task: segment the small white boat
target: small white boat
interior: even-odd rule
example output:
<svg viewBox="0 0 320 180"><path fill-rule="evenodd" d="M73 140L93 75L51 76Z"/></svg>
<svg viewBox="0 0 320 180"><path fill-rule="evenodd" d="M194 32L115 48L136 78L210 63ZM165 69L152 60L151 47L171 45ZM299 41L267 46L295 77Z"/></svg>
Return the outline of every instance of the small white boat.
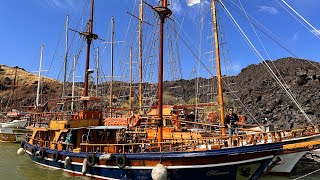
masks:
<svg viewBox="0 0 320 180"><path fill-rule="evenodd" d="M24 118L26 119L16 120L12 120L14 121L0 123L0 127L7 128L23 128L27 125L28 119Z"/></svg>
<svg viewBox="0 0 320 180"><path fill-rule="evenodd" d="M12 111L7 113L5 117L0 124L0 127L7 128L24 128L26 127L28 122L30 119L30 114L25 112L20 112L14 109Z"/></svg>

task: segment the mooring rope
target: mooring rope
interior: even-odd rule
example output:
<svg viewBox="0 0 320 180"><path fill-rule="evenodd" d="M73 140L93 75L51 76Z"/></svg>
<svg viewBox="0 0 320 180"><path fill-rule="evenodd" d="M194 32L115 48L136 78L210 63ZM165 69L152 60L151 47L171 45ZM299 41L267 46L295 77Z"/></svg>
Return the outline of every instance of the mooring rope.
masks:
<svg viewBox="0 0 320 180"><path fill-rule="evenodd" d="M317 170L316 170L312 172L306 174L297 178L296 178L292 180L297 180L308 176L313 174L319 171L320 171L320 169L319 169Z"/></svg>

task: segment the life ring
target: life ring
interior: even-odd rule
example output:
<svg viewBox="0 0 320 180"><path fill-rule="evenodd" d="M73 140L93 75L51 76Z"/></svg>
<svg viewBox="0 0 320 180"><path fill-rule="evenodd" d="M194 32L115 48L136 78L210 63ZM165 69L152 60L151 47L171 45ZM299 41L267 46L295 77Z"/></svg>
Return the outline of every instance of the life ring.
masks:
<svg viewBox="0 0 320 180"><path fill-rule="evenodd" d="M116 157L116 163L119 168L122 169L126 166L126 160L125 155L120 155Z"/></svg>
<svg viewBox="0 0 320 180"><path fill-rule="evenodd" d="M87 163L90 167L94 166L97 162L96 160L96 156L93 154L89 154L87 157Z"/></svg>
<svg viewBox="0 0 320 180"><path fill-rule="evenodd" d="M60 156L59 152L57 151L53 153L53 158L52 156L53 161L57 162L59 160Z"/></svg>
<svg viewBox="0 0 320 180"><path fill-rule="evenodd" d="M43 159L44 158L46 154L46 150L45 149L41 149L39 153L39 158Z"/></svg>
<svg viewBox="0 0 320 180"><path fill-rule="evenodd" d="M127 124L128 122L129 127L134 127L138 125L139 124L139 120L140 120L138 115L133 115L129 118L128 119Z"/></svg>
<svg viewBox="0 0 320 180"><path fill-rule="evenodd" d="M211 123L216 123L218 118L218 115L216 111L212 112L211 111L208 115L208 121Z"/></svg>
<svg viewBox="0 0 320 180"><path fill-rule="evenodd" d="M38 148L32 148L31 150L32 156L35 156L37 149Z"/></svg>

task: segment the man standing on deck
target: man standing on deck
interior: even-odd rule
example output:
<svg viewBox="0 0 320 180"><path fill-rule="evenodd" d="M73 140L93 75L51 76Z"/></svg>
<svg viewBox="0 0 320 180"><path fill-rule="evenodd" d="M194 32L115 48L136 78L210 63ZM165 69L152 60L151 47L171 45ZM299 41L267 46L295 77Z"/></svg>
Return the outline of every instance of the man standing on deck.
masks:
<svg viewBox="0 0 320 180"><path fill-rule="evenodd" d="M228 108L228 112L225 118L225 123L228 129L228 132L231 137L234 134L238 135L238 126L239 120L238 116L234 113L233 112L233 108L231 107L232 108Z"/></svg>

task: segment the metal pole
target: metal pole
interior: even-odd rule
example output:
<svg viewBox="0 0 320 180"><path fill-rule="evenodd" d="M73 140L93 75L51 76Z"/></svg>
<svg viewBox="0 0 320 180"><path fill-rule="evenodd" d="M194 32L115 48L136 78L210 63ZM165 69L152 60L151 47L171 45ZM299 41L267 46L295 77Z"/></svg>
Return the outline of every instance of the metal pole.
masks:
<svg viewBox="0 0 320 180"><path fill-rule="evenodd" d="M75 78L76 64L76 54L74 57L73 63L72 78L72 97L71 108L71 112L74 112L74 98L75 84Z"/></svg>
<svg viewBox="0 0 320 180"><path fill-rule="evenodd" d="M68 53L68 35L69 21L69 17L67 14L66 19L66 43L65 52L64 67L64 77L63 82L62 97L65 96L65 89L66 79L67 69Z"/></svg>
<svg viewBox="0 0 320 180"><path fill-rule="evenodd" d="M40 62L39 65L38 80L37 92L36 101L36 107L40 106L39 105L40 88L41 84L41 75L42 63L43 55L44 45L42 45L41 48Z"/></svg>
<svg viewBox="0 0 320 180"><path fill-rule="evenodd" d="M111 39L111 74L110 91L110 101L109 105L110 109L110 117L112 117L112 110L113 94L113 78L114 74L113 70L114 66L114 18L112 15L112 22Z"/></svg>

